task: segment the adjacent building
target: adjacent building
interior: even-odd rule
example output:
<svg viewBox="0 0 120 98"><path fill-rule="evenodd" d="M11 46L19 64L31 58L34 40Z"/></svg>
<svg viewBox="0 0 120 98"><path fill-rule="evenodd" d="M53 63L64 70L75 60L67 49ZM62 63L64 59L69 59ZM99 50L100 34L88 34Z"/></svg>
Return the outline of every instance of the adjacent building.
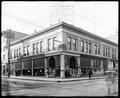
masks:
<svg viewBox="0 0 120 98"><path fill-rule="evenodd" d="M108 70L110 68L115 68L118 64L118 44L115 43L103 38L91 33L86 31L82 29L66 23L62 22L57 24L43 30L39 32L37 32L31 35L29 35L11 43L10 50L11 55L10 56L10 63L11 61L10 67L11 71L11 75L20 76L31 76L52 77L57 77L61 78L72 77L83 77L88 75L89 68L90 69L92 69L93 75L104 75L104 71Z"/></svg>
<svg viewBox="0 0 120 98"><path fill-rule="evenodd" d="M8 50L7 46L8 44L8 40L10 40L10 42L12 42L26 36L27 35L29 35L24 33L14 31L12 30L7 30L2 32L1 41L1 62L2 60L1 65L2 72L1 72L4 76L6 74L7 70L8 56ZM10 37L11 35L11 37L12 38L8 39L9 38L5 35L8 33L11 33Z"/></svg>

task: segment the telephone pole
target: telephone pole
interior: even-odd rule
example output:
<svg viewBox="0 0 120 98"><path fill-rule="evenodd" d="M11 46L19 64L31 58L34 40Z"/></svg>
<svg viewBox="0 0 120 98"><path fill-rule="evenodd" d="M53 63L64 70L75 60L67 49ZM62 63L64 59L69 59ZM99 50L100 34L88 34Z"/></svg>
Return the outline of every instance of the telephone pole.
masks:
<svg viewBox="0 0 120 98"><path fill-rule="evenodd" d="M9 29L7 34L8 44L8 78L10 78L10 29Z"/></svg>

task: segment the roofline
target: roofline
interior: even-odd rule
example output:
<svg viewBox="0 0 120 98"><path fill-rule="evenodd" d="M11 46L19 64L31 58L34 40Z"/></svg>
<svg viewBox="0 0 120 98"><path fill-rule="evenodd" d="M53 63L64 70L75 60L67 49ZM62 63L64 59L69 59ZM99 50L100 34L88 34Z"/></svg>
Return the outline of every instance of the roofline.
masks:
<svg viewBox="0 0 120 98"><path fill-rule="evenodd" d="M118 46L118 44L109 40L105 39L106 38L101 37L89 32L82 29L69 24L64 22L59 22L61 23L58 23L49 27L37 32L30 35L24 37L20 39L15 41L16 42L11 43L11 45L13 45L17 43L25 40L30 38L34 36L37 36L39 34L50 30L63 25L64 26L66 26L74 29L80 31L93 37L96 37L101 40L106 41L115 45Z"/></svg>
<svg viewBox="0 0 120 98"><path fill-rule="evenodd" d="M57 24L56 24L42 30L32 34L24 37L15 41L12 43L10 44L13 45L17 43L25 40L37 35L50 30L60 26L62 25L62 22L61 22Z"/></svg>
<svg viewBox="0 0 120 98"><path fill-rule="evenodd" d="M109 42L117 46L118 46L118 44L109 40L105 39L106 38L101 37L89 32L80 28L74 26L66 23L64 22L63 21L63 25L67 26L76 30L81 31L86 34L88 34L93 37L97 37L97 38L102 40L105 41Z"/></svg>

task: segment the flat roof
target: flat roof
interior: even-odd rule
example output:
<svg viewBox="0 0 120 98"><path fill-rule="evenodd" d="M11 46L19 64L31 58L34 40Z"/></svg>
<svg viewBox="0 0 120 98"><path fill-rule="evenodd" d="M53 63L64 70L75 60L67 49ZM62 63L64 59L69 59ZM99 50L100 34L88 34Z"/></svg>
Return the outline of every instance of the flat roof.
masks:
<svg viewBox="0 0 120 98"><path fill-rule="evenodd" d="M64 22L59 22L61 23L56 24L42 30L32 34L24 37L20 39L15 41L12 43L10 44L13 45L21 41L23 41L30 38L34 36L38 36L37 35L45 32L60 26L65 26L75 30L77 30L85 34L87 34L93 37L95 37L107 43L113 44L114 45L118 47L118 44L114 42L111 41L99 36L89 32L82 29L69 24Z"/></svg>

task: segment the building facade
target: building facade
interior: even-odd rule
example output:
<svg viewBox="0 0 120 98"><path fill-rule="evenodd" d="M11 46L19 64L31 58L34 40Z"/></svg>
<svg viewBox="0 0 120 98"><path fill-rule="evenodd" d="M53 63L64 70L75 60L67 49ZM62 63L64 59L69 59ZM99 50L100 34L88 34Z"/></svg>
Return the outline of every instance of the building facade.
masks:
<svg viewBox="0 0 120 98"><path fill-rule="evenodd" d="M115 68L118 64L118 45L115 43L98 36L73 26L63 22L60 23L52 26L41 31L25 37L12 43L11 44L10 48L11 52L10 59L11 65L10 63L11 75L20 76L31 76L52 77L66 78L70 77L83 77L88 76L88 73L89 69L92 69L93 75L104 75L104 71L108 70L110 68Z"/></svg>
<svg viewBox="0 0 120 98"><path fill-rule="evenodd" d="M11 43L12 42L23 37L29 35L24 33L14 31L12 30L7 30L2 32L1 41L1 62L2 60L1 65L1 72L2 70L1 74L5 75L7 73L7 69L8 57L8 51L7 44L8 46L8 41L9 39ZM6 37L5 33L8 33L6 32L10 32L12 37L10 39Z"/></svg>

